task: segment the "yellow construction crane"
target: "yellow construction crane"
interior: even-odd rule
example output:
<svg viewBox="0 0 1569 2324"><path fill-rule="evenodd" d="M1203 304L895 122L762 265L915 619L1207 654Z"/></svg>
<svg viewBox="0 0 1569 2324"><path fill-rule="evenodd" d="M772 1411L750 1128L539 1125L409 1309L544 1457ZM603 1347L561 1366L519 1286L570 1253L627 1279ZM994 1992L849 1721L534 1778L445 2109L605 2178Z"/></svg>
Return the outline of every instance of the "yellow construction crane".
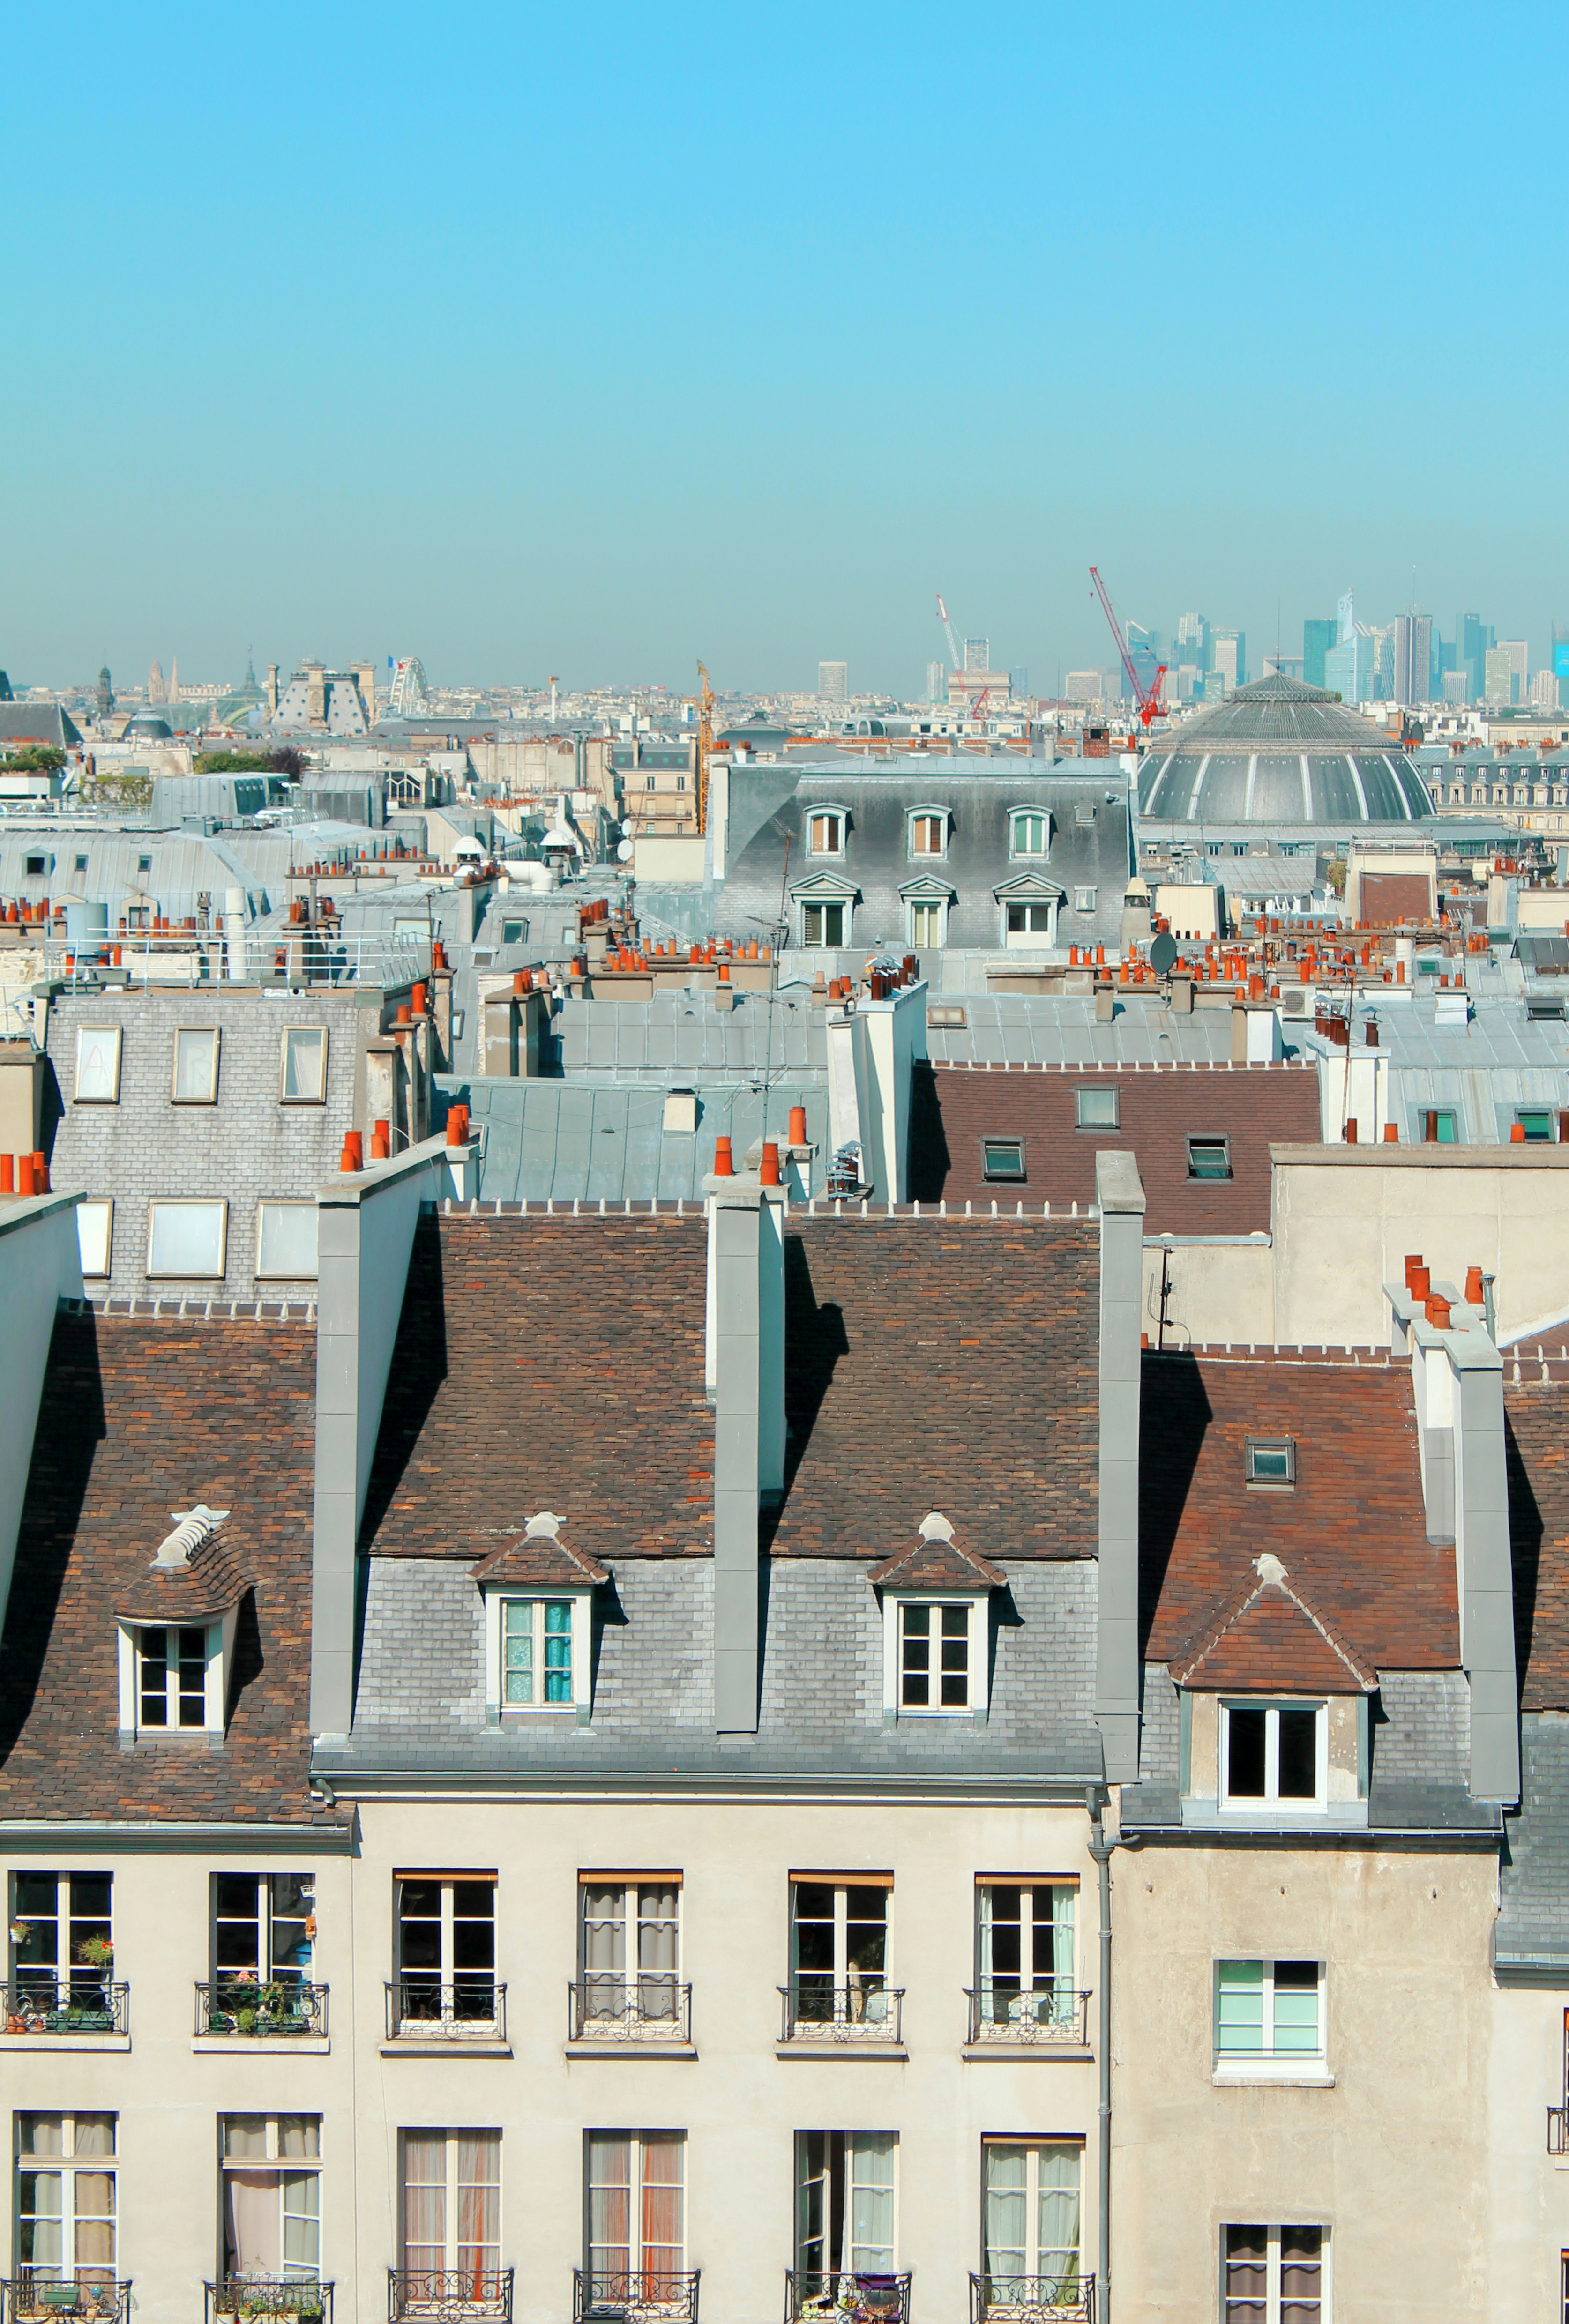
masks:
<svg viewBox="0 0 1569 2324"><path fill-rule="evenodd" d="M706 666L699 660L697 667L701 682L700 696L687 698L698 712L697 762L697 829L700 835L706 830L709 767L714 745L714 715L715 696Z"/></svg>

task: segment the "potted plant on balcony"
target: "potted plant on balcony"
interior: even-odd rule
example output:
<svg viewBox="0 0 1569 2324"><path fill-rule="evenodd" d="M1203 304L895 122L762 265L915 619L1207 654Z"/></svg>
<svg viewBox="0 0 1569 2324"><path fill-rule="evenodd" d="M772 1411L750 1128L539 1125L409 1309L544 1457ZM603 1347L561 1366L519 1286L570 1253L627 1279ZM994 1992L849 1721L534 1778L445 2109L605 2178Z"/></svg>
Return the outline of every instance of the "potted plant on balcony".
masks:
<svg viewBox="0 0 1569 2324"><path fill-rule="evenodd" d="M114 1959L114 1946L111 1939L93 1934L82 1941L76 1949L76 1957L78 1963L97 1969L112 1969Z"/></svg>

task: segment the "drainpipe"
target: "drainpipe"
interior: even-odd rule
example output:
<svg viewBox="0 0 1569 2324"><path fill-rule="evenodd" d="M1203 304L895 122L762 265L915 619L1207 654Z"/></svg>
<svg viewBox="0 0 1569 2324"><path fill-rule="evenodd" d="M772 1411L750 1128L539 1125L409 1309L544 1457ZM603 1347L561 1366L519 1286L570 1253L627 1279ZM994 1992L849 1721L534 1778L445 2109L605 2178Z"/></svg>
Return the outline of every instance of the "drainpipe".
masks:
<svg viewBox="0 0 1569 2324"><path fill-rule="evenodd" d="M1112 2051L1112 1967L1111 1859L1115 1848L1138 1846L1138 1840L1105 1836L1103 1819L1105 1795L1094 1786L1084 1794L1092 1828L1088 1849L1097 1866L1100 1914L1098 2016L1099 2106L1096 2304L1096 2324L1110 2324L1111 2316Z"/></svg>

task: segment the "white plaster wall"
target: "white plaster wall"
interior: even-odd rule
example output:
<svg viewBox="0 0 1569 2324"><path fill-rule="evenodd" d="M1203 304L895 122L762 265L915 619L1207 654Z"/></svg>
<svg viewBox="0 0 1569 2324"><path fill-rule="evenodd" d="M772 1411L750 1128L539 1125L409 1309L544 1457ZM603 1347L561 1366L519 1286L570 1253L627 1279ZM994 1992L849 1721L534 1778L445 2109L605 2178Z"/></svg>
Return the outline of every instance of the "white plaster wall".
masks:
<svg viewBox="0 0 1569 2324"><path fill-rule="evenodd" d="M1495 2294L1488 2313L1521 2324L1559 2315L1561 2254L1569 2250L1569 2156L1553 2157L1546 2150L1546 2108L1564 2104L1564 2022L1569 1990L1509 1989L1491 1993L1493 2035L1489 2068L1487 2144L1488 2196L1492 2225L1491 2268Z"/></svg>
<svg viewBox="0 0 1569 2324"><path fill-rule="evenodd" d="M1273 1255L1267 1237L1257 1241L1229 1239L1174 1240L1168 1261L1158 1238L1146 1241L1143 1251L1143 1329L1152 1348L1160 1344L1162 1268L1170 1267L1165 1340L1168 1348L1206 1342L1270 1345L1275 1340Z"/></svg>

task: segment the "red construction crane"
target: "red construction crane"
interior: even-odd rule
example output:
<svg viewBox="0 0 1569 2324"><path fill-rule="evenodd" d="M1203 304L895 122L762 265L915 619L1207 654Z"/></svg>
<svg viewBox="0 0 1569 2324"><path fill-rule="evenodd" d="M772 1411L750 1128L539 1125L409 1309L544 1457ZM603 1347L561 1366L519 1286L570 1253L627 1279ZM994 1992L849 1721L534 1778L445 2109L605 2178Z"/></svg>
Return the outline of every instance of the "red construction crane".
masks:
<svg viewBox="0 0 1569 2324"><path fill-rule="evenodd" d="M1098 569L1093 566L1089 568L1092 580L1116 643L1124 669L1139 706L1139 715L1147 729L1155 718L1165 715L1166 706L1161 698L1161 686L1168 670L1164 664L1157 668L1153 683L1147 691L1140 682L1123 634Z"/></svg>

